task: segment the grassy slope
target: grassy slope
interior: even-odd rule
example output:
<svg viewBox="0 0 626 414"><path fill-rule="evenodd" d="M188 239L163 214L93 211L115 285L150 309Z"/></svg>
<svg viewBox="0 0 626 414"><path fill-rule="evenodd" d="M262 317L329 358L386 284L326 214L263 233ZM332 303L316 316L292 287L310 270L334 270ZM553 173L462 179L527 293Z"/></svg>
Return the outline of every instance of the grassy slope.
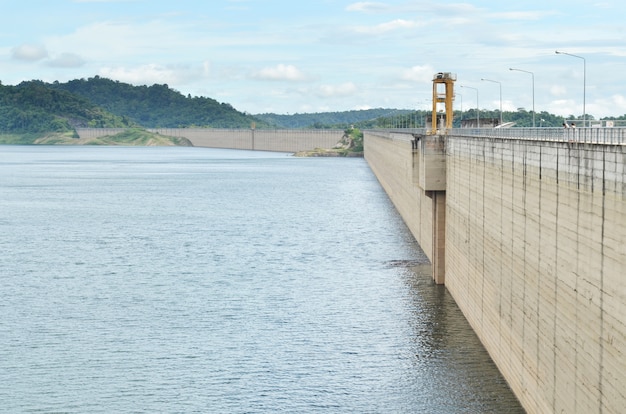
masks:
<svg viewBox="0 0 626 414"><path fill-rule="evenodd" d="M191 142L185 138L171 137L153 133L140 129L130 129L115 135L106 136L95 138L87 138L79 139L72 133L57 133L20 135L14 134L10 134L0 135L0 144L27 145L33 144L46 145L109 145L132 146L192 146Z"/></svg>

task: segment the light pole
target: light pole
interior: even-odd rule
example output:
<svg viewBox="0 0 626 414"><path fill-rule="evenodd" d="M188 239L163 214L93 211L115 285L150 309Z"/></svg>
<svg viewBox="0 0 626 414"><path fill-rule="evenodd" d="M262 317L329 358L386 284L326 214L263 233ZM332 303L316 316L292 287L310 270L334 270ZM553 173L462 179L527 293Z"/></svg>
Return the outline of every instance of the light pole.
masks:
<svg viewBox="0 0 626 414"><path fill-rule="evenodd" d="M586 60L584 57L564 52L560 51L555 51L556 54L561 54L570 56L578 58L583 60L583 127L587 126L586 125L586 109L585 105L586 97Z"/></svg>
<svg viewBox="0 0 626 414"><path fill-rule="evenodd" d="M500 125L502 125L502 85L500 81L498 81L482 78L481 81L486 81L495 83L499 84L500 96Z"/></svg>
<svg viewBox="0 0 626 414"><path fill-rule="evenodd" d="M526 70L518 69L514 68L510 68L511 71L518 71L527 73L531 74L532 78L532 113L533 111L532 118L532 123L533 129L535 126L535 88L534 77L534 73Z"/></svg>
<svg viewBox="0 0 626 414"><path fill-rule="evenodd" d="M467 88L475 90L476 91L477 109L476 107L477 117L477 127L480 128L480 119L479 112L480 114L479 107L479 93L478 88L468 87L470 86L459 85L463 88Z"/></svg>

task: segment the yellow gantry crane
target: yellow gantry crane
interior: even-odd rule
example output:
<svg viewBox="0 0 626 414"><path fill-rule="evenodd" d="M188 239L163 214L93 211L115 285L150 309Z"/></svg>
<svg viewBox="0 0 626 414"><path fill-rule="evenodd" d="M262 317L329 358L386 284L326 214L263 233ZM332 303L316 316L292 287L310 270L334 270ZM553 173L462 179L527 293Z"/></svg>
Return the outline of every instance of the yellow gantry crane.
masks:
<svg viewBox="0 0 626 414"><path fill-rule="evenodd" d="M439 72L434 75L433 80L432 118L431 125L431 134L437 134L439 129L439 115L438 108L440 103L445 103L445 130L452 128L453 122L454 83L456 80L456 74L448 72ZM444 129L442 124L441 129Z"/></svg>

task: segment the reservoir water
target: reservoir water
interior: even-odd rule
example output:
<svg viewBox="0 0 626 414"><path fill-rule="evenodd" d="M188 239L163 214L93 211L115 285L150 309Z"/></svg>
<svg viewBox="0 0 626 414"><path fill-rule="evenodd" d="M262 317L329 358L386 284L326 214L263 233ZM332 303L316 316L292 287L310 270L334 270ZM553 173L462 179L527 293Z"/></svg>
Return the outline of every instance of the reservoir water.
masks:
<svg viewBox="0 0 626 414"><path fill-rule="evenodd" d="M341 158L296 158L286 154L197 148L160 148L0 146L0 412L12 413L520 413L524 412L445 288L431 283L427 261L363 159Z"/></svg>

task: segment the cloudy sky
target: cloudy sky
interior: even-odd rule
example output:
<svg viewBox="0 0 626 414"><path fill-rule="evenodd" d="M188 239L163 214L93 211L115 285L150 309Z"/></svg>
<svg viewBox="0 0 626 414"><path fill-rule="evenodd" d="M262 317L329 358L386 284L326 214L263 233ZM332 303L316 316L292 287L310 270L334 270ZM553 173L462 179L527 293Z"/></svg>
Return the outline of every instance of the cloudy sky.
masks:
<svg viewBox="0 0 626 414"><path fill-rule="evenodd" d="M535 109L565 116L582 115L584 100L586 113L598 117L626 115L626 6L622 0L592 1L474 1L436 1L386 0L376 1L311 0L0 0L0 80L5 86L36 78L48 82L100 76L137 85L166 84L186 95L209 97L249 113L275 112L280 114L378 108L429 109L433 74L440 71L456 73L456 109L490 109L499 109L501 88L503 110L532 109L534 83ZM570 54L555 54L556 49Z"/></svg>

